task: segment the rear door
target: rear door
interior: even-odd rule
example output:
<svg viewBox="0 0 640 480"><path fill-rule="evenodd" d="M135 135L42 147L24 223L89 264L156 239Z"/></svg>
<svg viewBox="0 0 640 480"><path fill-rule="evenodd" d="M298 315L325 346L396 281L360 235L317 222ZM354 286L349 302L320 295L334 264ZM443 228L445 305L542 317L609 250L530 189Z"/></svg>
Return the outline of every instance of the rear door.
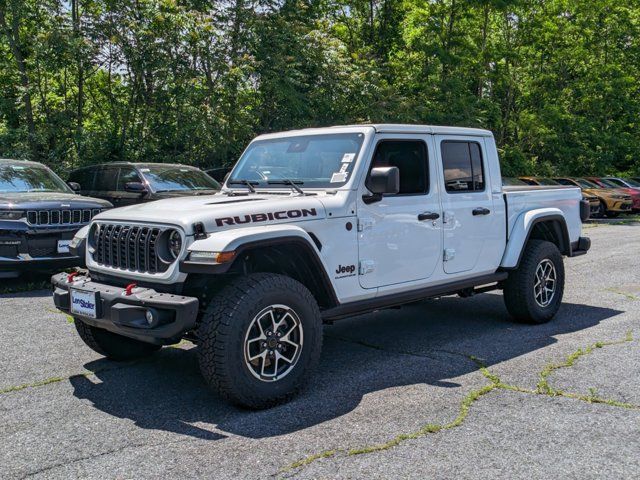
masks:
<svg viewBox="0 0 640 480"><path fill-rule="evenodd" d="M489 182L489 170L483 137L438 135L435 137L439 163L441 168L443 220L443 265L445 273L452 274L467 272L481 273L495 270L496 256L492 245L501 246L504 241L504 217L494 210L494 201Z"/></svg>
<svg viewBox="0 0 640 480"><path fill-rule="evenodd" d="M120 200L117 194L116 188L118 172L118 168L115 166L109 166L105 165L98 167L96 174L94 186L95 196L105 199L112 203L116 207L120 206Z"/></svg>

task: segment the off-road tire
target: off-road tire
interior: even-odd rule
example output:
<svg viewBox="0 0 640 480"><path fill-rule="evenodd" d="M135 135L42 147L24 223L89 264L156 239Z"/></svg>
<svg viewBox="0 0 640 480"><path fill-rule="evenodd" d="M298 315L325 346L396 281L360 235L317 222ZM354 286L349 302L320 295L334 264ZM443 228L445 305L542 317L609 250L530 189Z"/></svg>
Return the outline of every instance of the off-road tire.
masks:
<svg viewBox="0 0 640 480"><path fill-rule="evenodd" d="M322 343L322 322L317 302L309 290L302 284L286 276L268 273L257 273L238 278L220 291L207 307L203 314L197 330L199 363L201 372L207 383L227 401L246 408L257 409L268 408L287 401L297 393L309 379L319 360ZM278 380L270 382L261 381L252 374L246 364L244 355L245 337L252 321L262 310L274 304L286 305L295 311L300 320L304 337L304 342L298 360L287 375Z"/></svg>
<svg viewBox="0 0 640 480"><path fill-rule="evenodd" d="M142 358L149 356L159 350L162 346L143 342L116 334L109 331L91 326L79 319L75 317L74 322L77 332L86 345L96 352L112 360L119 361L124 361Z"/></svg>
<svg viewBox="0 0 640 480"><path fill-rule="evenodd" d="M565 274L562 256L556 245L550 242L541 240L529 240L525 248L518 268L510 273L504 285L504 299L507 309L515 321L523 323L542 324L551 320L557 312L561 304L563 295ZM550 304L544 307L540 306L536 301L534 291L535 278L538 265L545 259L550 260L555 268L556 278L556 289Z"/></svg>

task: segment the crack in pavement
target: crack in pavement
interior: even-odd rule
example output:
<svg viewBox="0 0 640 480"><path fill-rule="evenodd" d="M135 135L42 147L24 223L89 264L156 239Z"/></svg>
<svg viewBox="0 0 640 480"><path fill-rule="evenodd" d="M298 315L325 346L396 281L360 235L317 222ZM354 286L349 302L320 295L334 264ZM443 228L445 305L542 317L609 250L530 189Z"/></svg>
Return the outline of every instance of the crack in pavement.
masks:
<svg viewBox="0 0 640 480"><path fill-rule="evenodd" d="M584 395L556 390L549 385L548 379L552 372L561 368L570 368L578 358L592 353L597 349L609 346L620 345L634 340L630 330L623 339L609 342L597 342L584 349L580 349L568 356L564 363L546 365L540 373L540 380L535 390L525 388L505 383L495 374L491 372L481 359L474 356L444 351L451 354L461 355L476 363L479 372L491 383L480 388L470 391L461 401L458 416L451 422L444 424L427 424L415 432L397 435L385 443L372 445L359 448L326 450L306 457L283 467L272 476L280 476L293 473L321 459L335 457L339 455L348 456L371 453L389 449L398 445L407 440L415 439L429 434L451 429L461 425L466 419L472 405L482 397L495 390L507 390L531 395L560 396L589 403L597 403L617 407L636 410L640 410L640 405L631 404L603 398L591 395ZM424 355L407 352L390 352L395 353L402 353L419 357ZM374 345L374 349L389 351L382 346ZM370 346L364 342L354 341L359 345Z"/></svg>

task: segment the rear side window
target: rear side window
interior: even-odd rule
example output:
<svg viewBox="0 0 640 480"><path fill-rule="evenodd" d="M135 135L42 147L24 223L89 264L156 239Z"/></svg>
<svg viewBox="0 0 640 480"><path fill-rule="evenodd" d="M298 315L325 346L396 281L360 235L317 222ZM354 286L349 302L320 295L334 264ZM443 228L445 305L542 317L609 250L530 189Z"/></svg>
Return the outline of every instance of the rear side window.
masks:
<svg viewBox="0 0 640 480"><path fill-rule="evenodd" d="M141 179L137 172L134 168L130 167L122 167L119 169L119 173L117 185L117 191L125 191L125 187L126 183L133 182L141 182Z"/></svg>
<svg viewBox="0 0 640 480"><path fill-rule="evenodd" d="M114 167L102 167L98 170L95 181L95 186L94 190L99 191L115 191L118 172L118 168Z"/></svg>
<svg viewBox="0 0 640 480"><path fill-rule="evenodd" d="M400 187L399 194L426 194L429 189L428 166L428 158L427 149L425 143L421 141L383 140L377 145L371 166L370 168L394 166L398 168L400 180Z"/></svg>
<svg viewBox="0 0 640 480"><path fill-rule="evenodd" d="M95 169L91 168L85 168L83 169L74 171L70 173L69 181L78 183L82 190L92 190L93 186L95 173Z"/></svg>
<svg viewBox="0 0 640 480"><path fill-rule="evenodd" d="M441 144L441 150L446 191L450 193L469 192L484 191L485 185L481 149L479 143L467 141L443 141Z"/></svg>

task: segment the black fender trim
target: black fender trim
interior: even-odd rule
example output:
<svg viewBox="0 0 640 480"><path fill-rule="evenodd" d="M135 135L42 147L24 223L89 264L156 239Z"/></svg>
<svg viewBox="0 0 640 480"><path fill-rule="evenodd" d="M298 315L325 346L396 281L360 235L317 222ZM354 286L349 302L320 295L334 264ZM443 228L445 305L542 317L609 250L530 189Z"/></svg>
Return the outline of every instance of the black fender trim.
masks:
<svg viewBox="0 0 640 480"><path fill-rule="evenodd" d="M519 255L517 263L514 267L505 268L502 270L514 270L518 268L524 253L524 249L528 243L535 226L537 224L551 221L553 222L558 221L560 225L560 233L562 237L561 240L564 245L564 249L560 248L561 253L569 257L573 256L572 253L572 244L571 244L566 221L563 216L555 214L542 217L534 220L531 224L522 248Z"/></svg>
<svg viewBox="0 0 640 480"><path fill-rule="evenodd" d="M180 261L179 266L180 272L186 273L207 274L212 275L228 273L236 263L243 257L243 253L250 250L262 247L268 247L286 244L294 244L300 246L309 254L314 266L315 270L321 274L321 280L330 297L330 301L332 305L338 305L339 303L332 283L317 252L309 242L298 236L285 236L277 238L260 240L245 243L240 245L236 250L236 255L234 261L221 264L211 264L194 262L186 260Z"/></svg>

